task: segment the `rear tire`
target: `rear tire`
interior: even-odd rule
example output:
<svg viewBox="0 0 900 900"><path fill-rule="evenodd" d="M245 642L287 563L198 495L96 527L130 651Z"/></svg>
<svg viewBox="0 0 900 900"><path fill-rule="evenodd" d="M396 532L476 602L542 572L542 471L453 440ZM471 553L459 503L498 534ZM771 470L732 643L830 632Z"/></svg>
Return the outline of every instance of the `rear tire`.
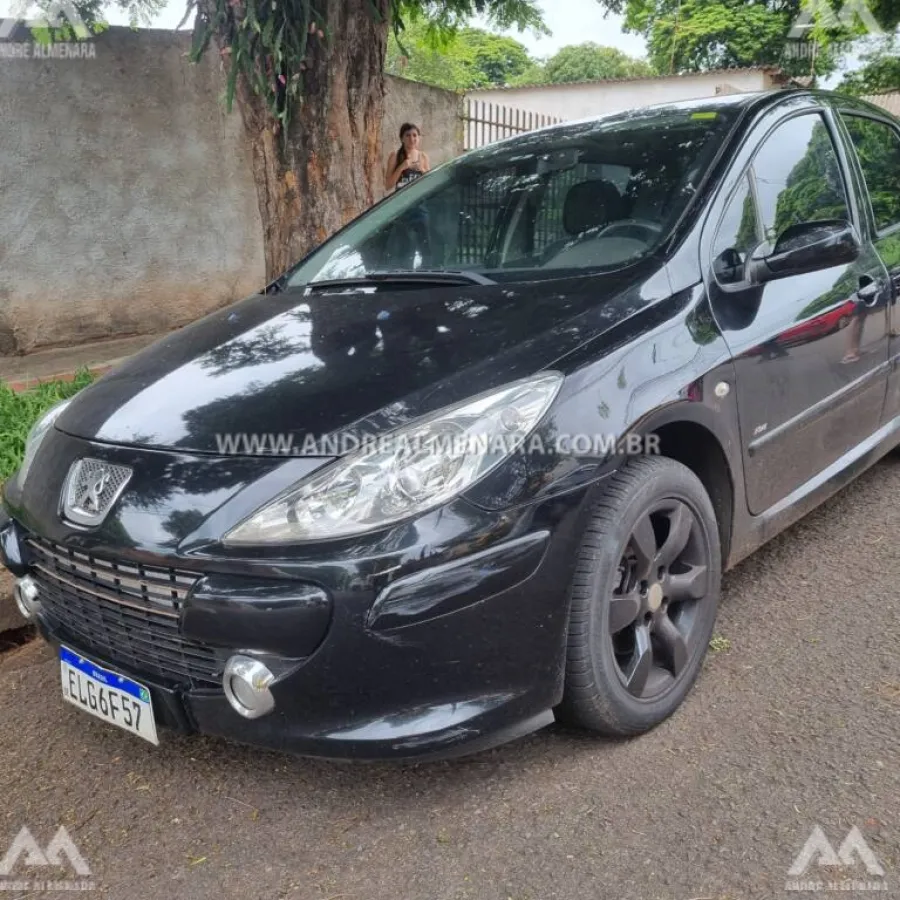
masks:
<svg viewBox="0 0 900 900"><path fill-rule="evenodd" d="M716 622L721 585L721 550L715 510L700 480L684 465L663 457L633 458L611 477L592 509L577 555L571 588L564 695L557 713L561 722L608 736L625 737L649 731L676 712L699 675Z"/></svg>

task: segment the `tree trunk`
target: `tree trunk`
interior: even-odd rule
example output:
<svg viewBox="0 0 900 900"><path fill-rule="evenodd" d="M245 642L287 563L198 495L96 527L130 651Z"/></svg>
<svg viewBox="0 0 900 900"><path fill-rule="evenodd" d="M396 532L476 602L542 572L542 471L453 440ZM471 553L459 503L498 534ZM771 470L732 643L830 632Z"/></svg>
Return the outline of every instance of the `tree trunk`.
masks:
<svg viewBox="0 0 900 900"><path fill-rule="evenodd" d="M387 0L375 0L383 19L377 20L370 0L320 0L317 6L332 36L330 41L311 34L300 104L295 100L286 149L263 102L239 82L236 99L250 143L264 236L267 281L275 278L374 202L376 187L382 177L381 126L384 113L384 64L388 40Z"/></svg>

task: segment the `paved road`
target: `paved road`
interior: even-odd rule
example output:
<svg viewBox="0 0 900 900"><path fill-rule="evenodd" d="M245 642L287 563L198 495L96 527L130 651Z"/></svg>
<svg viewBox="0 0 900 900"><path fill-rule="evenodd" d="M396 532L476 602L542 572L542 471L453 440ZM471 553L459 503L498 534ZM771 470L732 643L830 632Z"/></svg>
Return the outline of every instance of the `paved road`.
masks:
<svg viewBox="0 0 900 900"><path fill-rule="evenodd" d="M91 868L95 895L129 900L302 898L306 900L702 900L787 899L788 870L817 824L836 848L856 824L887 875L881 880L860 866L828 876L887 883L882 897L900 897L900 602L896 588L900 558L900 461L886 462L728 576L716 651L682 713L650 735L629 744L602 743L553 729L486 755L432 766L357 766L298 760L210 741L177 741L158 751L62 705L54 661L36 644L0 659L0 854L24 824L43 845L65 823ZM17 877L42 877L19 863ZM71 872L52 870L55 878L73 878ZM823 878L814 865L807 879Z"/></svg>

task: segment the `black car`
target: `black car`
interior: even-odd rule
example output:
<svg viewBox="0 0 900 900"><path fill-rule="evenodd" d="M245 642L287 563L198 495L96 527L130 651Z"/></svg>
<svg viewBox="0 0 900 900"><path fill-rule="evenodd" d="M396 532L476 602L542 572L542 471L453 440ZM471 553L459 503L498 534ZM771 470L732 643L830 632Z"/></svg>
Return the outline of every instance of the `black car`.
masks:
<svg viewBox="0 0 900 900"><path fill-rule="evenodd" d="M696 680L713 633L722 574L900 444L900 123L879 107L829 93L788 90L658 106L521 135L457 158L372 207L262 292L160 340L45 416L33 430L20 471L4 486L3 562L16 576L20 609L58 650L64 699L155 744L166 727L304 754L355 759L445 757L497 745L559 720L603 735L644 733L674 713Z"/></svg>

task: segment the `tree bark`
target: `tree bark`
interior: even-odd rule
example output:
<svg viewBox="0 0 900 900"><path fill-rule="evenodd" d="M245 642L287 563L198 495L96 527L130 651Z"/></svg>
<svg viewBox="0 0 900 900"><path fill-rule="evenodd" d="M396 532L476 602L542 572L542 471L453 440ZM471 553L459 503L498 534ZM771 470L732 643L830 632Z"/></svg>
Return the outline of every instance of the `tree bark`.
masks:
<svg viewBox="0 0 900 900"><path fill-rule="evenodd" d="M376 0L382 21L373 13L372 0L320 0L317 6L332 36L331 41L311 34L300 104L295 100L286 149L265 104L239 80L235 98L249 139L263 229L267 280L273 280L354 217L372 205L381 171L381 125L384 113L385 84L383 71L388 39L387 0Z"/></svg>

